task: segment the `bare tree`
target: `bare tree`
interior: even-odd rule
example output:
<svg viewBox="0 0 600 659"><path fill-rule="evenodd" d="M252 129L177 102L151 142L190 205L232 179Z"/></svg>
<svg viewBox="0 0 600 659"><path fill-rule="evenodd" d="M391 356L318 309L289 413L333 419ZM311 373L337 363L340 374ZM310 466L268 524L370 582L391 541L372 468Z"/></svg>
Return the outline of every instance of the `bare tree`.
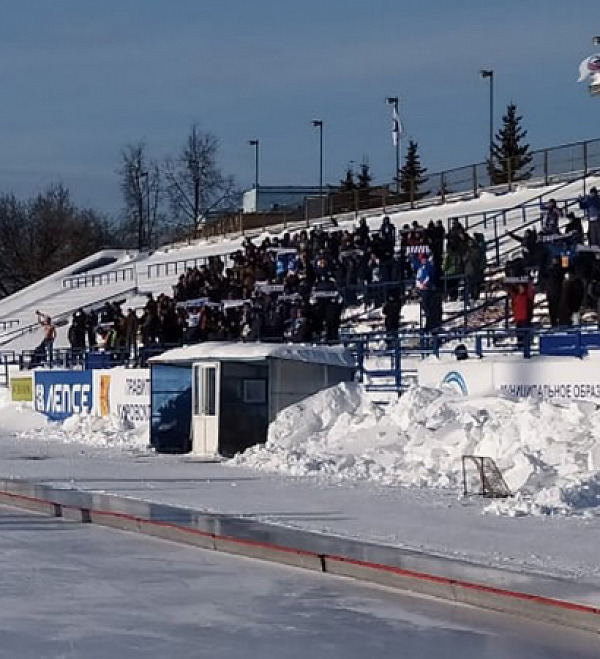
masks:
<svg viewBox="0 0 600 659"><path fill-rule="evenodd" d="M135 237L135 243L140 250L155 245L158 239L159 225L162 218L160 211L161 199L161 172L157 164L147 157L145 143L141 142L124 148L121 153L121 165L118 171L121 181L121 188L125 205L125 222L123 227L125 238L131 240Z"/></svg>
<svg viewBox="0 0 600 659"><path fill-rule="evenodd" d="M54 185L30 200L22 201L11 195L0 195L0 297L10 294L108 245L111 228L107 219L90 209L79 210L73 204L68 190L60 185Z"/></svg>
<svg viewBox="0 0 600 659"><path fill-rule="evenodd" d="M179 226L183 225L197 230L200 223L204 221L210 211L221 208L229 207L233 198L237 195L232 177L223 175L217 164L218 142L214 136L200 131L195 123L190 129L185 145L177 159L166 159L164 166L165 190L173 219Z"/></svg>

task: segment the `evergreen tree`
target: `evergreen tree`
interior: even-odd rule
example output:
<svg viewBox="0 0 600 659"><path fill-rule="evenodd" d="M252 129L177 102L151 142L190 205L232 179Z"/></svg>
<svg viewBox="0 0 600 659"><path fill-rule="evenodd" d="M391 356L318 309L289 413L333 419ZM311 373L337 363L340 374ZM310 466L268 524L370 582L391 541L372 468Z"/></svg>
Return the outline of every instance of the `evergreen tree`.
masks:
<svg viewBox="0 0 600 659"><path fill-rule="evenodd" d="M363 162L360 167L360 170L358 174L358 178L357 187L359 199L361 201L368 201L370 196L372 177L370 172L370 168L367 162Z"/></svg>
<svg viewBox="0 0 600 659"><path fill-rule="evenodd" d="M340 181L340 186L339 191L342 193L350 193L354 191L357 187L354 176L354 172L351 166L348 166L346 172L345 178Z"/></svg>
<svg viewBox="0 0 600 659"><path fill-rule="evenodd" d="M522 116L518 115L515 103L509 103L506 113L503 117L503 126L498 132L492 147L491 162L487 163L491 183L495 185L509 183L530 178L533 168L528 167L533 158L529 144L523 142L528 132L521 127Z"/></svg>
<svg viewBox="0 0 600 659"><path fill-rule="evenodd" d="M363 162L358 176L358 182L357 186L359 190L369 190L371 186L372 178L369 165L365 162Z"/></svg>
<svg viewBox="0 0 600 659"><path fill-rule="evenodd" d="M403 193L404 200L412 202L425 196L428 192L421 190L422 186L428 179L425 175L427 168L422 167L420 161L420 157L418 153L418 143L410 139L408 146L404 164L400 171L400 187Z"/></svg>

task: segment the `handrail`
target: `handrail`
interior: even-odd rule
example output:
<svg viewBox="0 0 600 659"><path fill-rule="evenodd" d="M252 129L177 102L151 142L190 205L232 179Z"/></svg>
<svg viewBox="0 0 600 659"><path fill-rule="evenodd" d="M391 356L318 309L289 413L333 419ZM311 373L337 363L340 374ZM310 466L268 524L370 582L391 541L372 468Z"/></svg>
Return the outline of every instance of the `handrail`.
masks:
<svg viewBox="0 0 600 659"><path fill-rule="evenodd" d="M189 268L199 267L197 265L208 265L209 256L204 257L200 256L195 258L181 259L150 264L147 265L147 279L158 278L162 276L176 275L183 273ZM223 256L228 252L222 252L222 253L211 255L212 256ZM161 270L163 270L165 274L161 275Z"/></svg>
<svg viewBox="0 0 600 659"><path fill-rule="evenodd" d="M108 271L102 273L98 273L75 275L68 276L62 279L62 288L71 288L91 287L107 285L121 281L135 281L135 268L131 266L127 267Z"/></svg>
<svg viewBox="0 0 600 659"><path fill-rule="evenodd" d="M53 321L59 323L67 319L80 309L86 310L98 307L105 303L120 299L125 295L138 293L138 288L136 286L114 294L98 299L92 303L84 305L79 305L68 310L58 313L53 316ZM17 338L31 332L40 326L38 322L35 322L12 331L0 337L0 346L3 346Z"/></svg>

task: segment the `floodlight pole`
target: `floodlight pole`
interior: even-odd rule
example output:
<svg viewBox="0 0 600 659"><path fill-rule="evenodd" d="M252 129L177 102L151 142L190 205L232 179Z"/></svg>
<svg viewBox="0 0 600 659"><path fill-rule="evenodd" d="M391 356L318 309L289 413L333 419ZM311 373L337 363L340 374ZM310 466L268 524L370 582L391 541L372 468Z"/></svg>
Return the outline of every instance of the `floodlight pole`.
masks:
<svg viewBox="0 0 600 659"><path fill-rule="evenodd" d="M399 194L400 190L400 127L398 126L396 131L395 146L395 171L396 193ZM392 106L394 110L394 116L399 117L399 97L387 97L386 101L388 105Z"/></svg>
<svg viewBox="0 0 600 659"><path fill-rule="evenodd" d="M493 119L494 97L494 71L490 69L488 70L481 70L480 72L482 79L489 79L489 165L491 168L493 153Z"/></svg>
<svg viewBox="0 0 600 659"><path fill-rule="evenodd" d="M248 141L249 145L255 148L255 184L254 182L255 190L255 212L259 211L259 139L253 139Z"/></svg>
<svg viewBox="0 0 600 659"><path fill-rule="evenodd" d="M321 219L324 215L324 208L323 185L323 120L312 120L312 125L319 129L319 193L321 201Z"/></svg>

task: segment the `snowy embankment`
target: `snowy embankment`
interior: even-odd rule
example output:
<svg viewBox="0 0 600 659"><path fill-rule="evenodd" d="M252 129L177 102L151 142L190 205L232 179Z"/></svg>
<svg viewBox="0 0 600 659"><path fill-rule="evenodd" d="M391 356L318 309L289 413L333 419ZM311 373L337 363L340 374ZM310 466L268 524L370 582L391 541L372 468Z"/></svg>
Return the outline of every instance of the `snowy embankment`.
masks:
<svg viewBox="0 0 600 659"><path fill-rule="evenodd" d="M317 476L344 481L366 480L385 486L409 486L451 489L462 494L462 455L488 456L495 460L515 497L492 501L486 510L509 515L533 514L600 515L600 408L586 403L559 405L530 400L516 401L500 398L467 399L451 392L415 387L397 401L386 406L377 404L359 385L343 384L320 393L283 411L271 426L267 445L254 447L231 460L236 465L301 477Z"/></svg>
<svg viewBox="0 0 600 659"><path fill-rule="evenodd" d="M129 451L137 451L147 449L149 441L148 428L138 429L128 427L115 417L104 418L88 415L74 415L61 423L48 421L46 417L21 404L14 404L9 401L8 389L0 389L0 431L4 433L16 433L25 438L43 439L43 441L79 444L100 447L114 448Z"/></svg>
<svg viewBox="0 0 600 659"><path fill-rule="evenodd" d="M600 515L600 408L590 403L555 404L530 400L515 401L494 397L468 399L449 391L414 387L398 400L386 405L378 403L359 384L343 384L322 392L284 410L270 427L268 442L235 457L229 464L305 478L320 478L344 482L367 481L379 486L442 489L462 495L462 455L490 456L497 464L515 497L490 501L487 511L510 515L535 514ZM6 391L0 390L0 432L31 439L127 452L147 451L149 429L137 430L126 427L118 419L76 415L62 423L48 422L45 417L23 406L9 403Z"/></svg>

